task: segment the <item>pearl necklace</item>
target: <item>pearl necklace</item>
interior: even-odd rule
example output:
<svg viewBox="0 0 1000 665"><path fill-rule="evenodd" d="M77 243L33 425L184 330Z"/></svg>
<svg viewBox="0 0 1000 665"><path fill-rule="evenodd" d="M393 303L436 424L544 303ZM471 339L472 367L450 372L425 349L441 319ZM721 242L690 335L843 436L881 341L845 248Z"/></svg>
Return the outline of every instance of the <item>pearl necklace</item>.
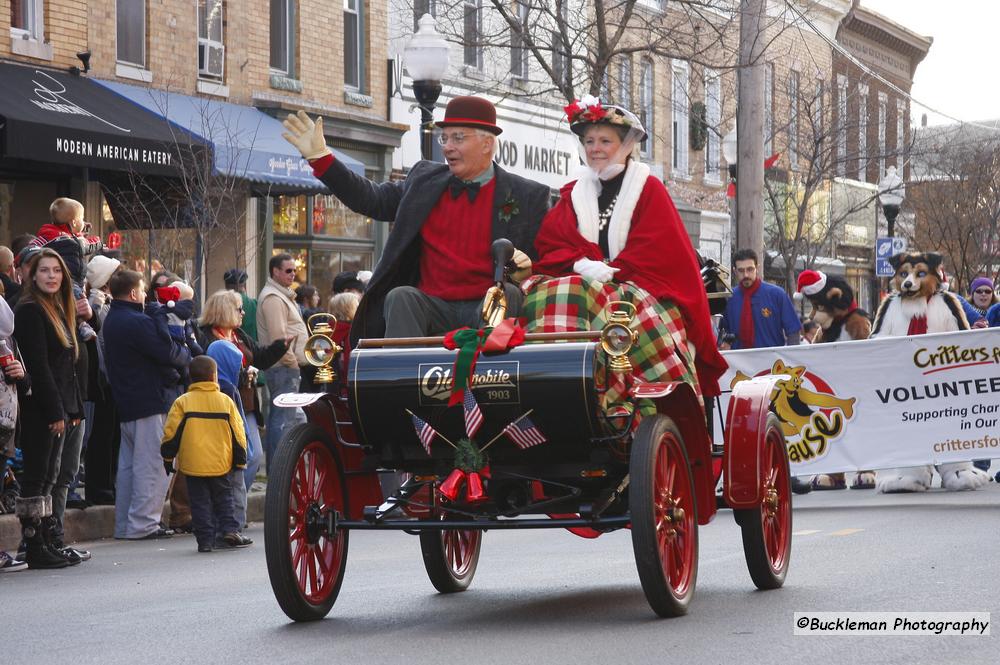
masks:
<svg viewBox="0 0 1000 665"><path fill-rule="evenodd" d="M608 206L603 211L599 211L598 218L599 223L598 226L599 231L603 231L608 225L612 216L617 199L617 195L612 198Z"/></svg>

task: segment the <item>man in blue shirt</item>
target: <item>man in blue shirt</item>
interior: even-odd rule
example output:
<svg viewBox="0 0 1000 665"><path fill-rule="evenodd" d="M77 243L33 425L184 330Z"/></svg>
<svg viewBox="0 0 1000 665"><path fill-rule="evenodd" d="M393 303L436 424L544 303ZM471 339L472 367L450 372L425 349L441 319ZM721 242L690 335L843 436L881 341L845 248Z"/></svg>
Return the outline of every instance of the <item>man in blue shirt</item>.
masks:
<svg viewBox="0 0 1000 665"><path fill-rule="evenodd" d="M735 273L739 282L727 304L720 327L721 349L734 349L759 348L799 344L802 327L791 300L784 290L774 285L762 282L758 274L758 257L752 249L741 249L734 256ZM804 494L811 490L811 485L807 480L792 476L791 487L795 493Z"/></svg>
<svg viewBox="0 0 1000 665"><path fill-rule="evenodd" d="M735 273L740 282L727 304L720 327L720 337L723 341L722 349L763 348L799 344L802 327L791 300L784 290L777 286L762 282L758 274L758 257L752 249L741 249L734 256Z"/></svg>

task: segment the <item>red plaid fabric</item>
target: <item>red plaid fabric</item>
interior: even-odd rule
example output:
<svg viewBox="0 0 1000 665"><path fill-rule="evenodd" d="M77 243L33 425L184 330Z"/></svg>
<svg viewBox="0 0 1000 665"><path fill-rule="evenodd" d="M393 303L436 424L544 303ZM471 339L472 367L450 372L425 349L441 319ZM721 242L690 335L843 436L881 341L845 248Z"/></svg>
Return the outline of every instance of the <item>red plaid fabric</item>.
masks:
<svg viewBox="0 0 1000 665"><path fill-rule="evenodd" d="M639 332L639 340L628 357L634 367L633 378L645 382L684 380L693 388L701 403L702 397L695 371L694 348L688 341L681 311L669 301L659 301L632 283L599 283L575 275L551 279L536 277L527 285L523 313L527 320L527 332L559 332L601 329L607 322L607 305L617 300L634 304L637 312L631 326ZM604 405L608 410L624 402L628 387L620 374L608 373L609 383ZM603 354L598 354L598 381L604 375ZM655 412L651 404L640 404L641 413Z"/></svg>

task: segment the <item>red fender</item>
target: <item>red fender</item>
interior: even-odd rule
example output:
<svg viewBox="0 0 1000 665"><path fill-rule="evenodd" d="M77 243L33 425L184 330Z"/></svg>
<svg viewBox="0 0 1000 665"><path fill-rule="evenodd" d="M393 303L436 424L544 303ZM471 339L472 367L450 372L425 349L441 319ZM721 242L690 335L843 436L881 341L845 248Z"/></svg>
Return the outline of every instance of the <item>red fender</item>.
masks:
<svg viewBox="0 0 1000 665"><path fill-rule="evenodd" d="M334 395L320 394L318 398L302 406L308 421L317 425L326 431L337 450L344 469L348 495L349 519L358 520L363 518L363 510L366 505L380 505L384 499L378 473L361 469L364 452L359 448L349 447L339 444L334 419L335 410L339 422L349 422L350 418L346 408ZM353 435L353 428L341 426L341 432L348 442Z"/></svg>
<svg viewBox="0 0 1000 665"><path fill-rule="evenodd" d="M774 386L783 377L768 375L738 382L731 393L726 420L723 460L723 495L726 502L732 509L757 508L763 499L763 484L762 453L765 437L765 429Z"/></svg>
<svg viewBox="0 0 1000 665"><path fill-rule="evenodd" d="M715 482L712 470L711 447L711 439L707 429L704 409L699 403L694 390L686 383L678 381L658 383L642 383L635 386L631 394L637 399L652 400L656 405L658 412L671 418L678 426L686 449L694 483L698 523L704 525L709 523L716 513Z"/></svg>

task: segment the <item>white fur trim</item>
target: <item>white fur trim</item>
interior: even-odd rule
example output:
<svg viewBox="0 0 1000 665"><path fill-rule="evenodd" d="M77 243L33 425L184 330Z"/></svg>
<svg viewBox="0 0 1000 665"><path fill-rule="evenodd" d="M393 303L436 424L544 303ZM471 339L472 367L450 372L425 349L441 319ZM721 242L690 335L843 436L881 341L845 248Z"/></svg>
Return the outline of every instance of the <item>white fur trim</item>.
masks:
<svg viewBox="0 0 1000 665"><path fill-rule="evenodd" d="M897 293L889 304L884 316L881 328L877 335L873 334L873 338L904 336L908 335L910 321L915 318L927 318L927 333L952 332L960 329L959 321L955 317L948 305L946 299L955 297L950 294L938 291L928 301L921 297L903 299Z"/></svg>
<svg viewBox="0 0 1000 665"><path fill-rule="evenodd" d="M827 275L820 271L815 271L821 278L814 283L803 287L801 291L803 294L808 296L817 294L824 289L827 283Z"/></svg>
<svg viewBox="0 0 1000 665"><path fill-rule="evenodd" d="M613 209L608 231L609 259L613 260L625 246L630 229L632 216L650 173L649 166L632 160L627 167L619 193ZM582 176L576 183L571 193L571 199L581 235L590 242L599 243L598 210L597 199L599 195L596 179Z"/></svg>

